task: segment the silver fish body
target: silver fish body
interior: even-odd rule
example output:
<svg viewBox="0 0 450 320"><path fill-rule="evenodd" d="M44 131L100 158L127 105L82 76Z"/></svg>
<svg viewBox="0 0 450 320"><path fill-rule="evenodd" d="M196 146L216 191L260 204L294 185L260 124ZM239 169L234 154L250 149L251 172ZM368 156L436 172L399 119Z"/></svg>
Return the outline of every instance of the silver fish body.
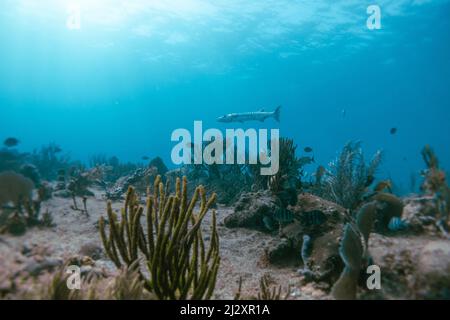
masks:
<svg viewBox="0 0 450 320"><path fill-rule="evenodd" d="M281 107L279 105L274 112L267 112L263 110L255 112L239 113L233 113L225 115L221 117L217 118L217 121L226 123L239 122L243 123L249 121L259 121L264 122L268 118L273 118L279 122L280 120L280 111Z"/></svg>

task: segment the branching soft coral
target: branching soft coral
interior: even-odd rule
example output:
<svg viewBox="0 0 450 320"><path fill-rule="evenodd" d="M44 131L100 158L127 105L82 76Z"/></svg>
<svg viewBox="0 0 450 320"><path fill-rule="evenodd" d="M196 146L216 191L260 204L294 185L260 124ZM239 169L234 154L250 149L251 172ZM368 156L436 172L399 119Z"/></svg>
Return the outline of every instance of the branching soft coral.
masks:
<svg viewBox="0 0 450 320"><path fill-rule="evenodd" d="M360 142L349 142L344 147L339 157L334 162L330 163L330 167L326 174L324 185L324 197L337 203L348 209L354 210L359 206L367 189L373 182L376 171L382 160L382 155L381 151L376 152L371 161L366 164Z"/></svg>
<svg viewBox="0 0 450 320"><path fill-rule="evenodd" d="M277 195L285 206L289 204L293 205L296 200L297 192L297 188L300 184L300 171L303 165L309 164L310 158L298 158L296 155L296 149L297 147L292 139L285 138L281 138L280 141L279 170L274 176L270 177L268 184L270 190L276 195Z"/></svg>
<svg viewBox="0 0 450 320"><path fill-rule="evenodd" d="M70 167L71 163L69 155L65 154L63 156L61 147L53 143L47 144L49 145L42 146L40 150L34 150L28 158L28 161L35 166L42 177L47 180L52 180L56 178L58 171L62 169L66 169Z"/></svg>
<svg viewBox="0 0 450 320"><path fill-rule="evenodd" d="M175 194L167 195L161 179L159 175L155 181L153 193L148 190L146 213L146 226L142 226L141 219L145 209L139 205L139 201L134 190L130 187L126 198L125 205L121 212L121 219L114 213L110 201L108 205L109 232L107 232L104 218L100 219L100 233L106 253L119 269L123 264L130 266L141 258L145 259L146 270L140 272L146 289L161 299L209 299L213 293L220 261L219 250L219 239L216 227L216 217L214 211L212 218L212 228L208 248L200 226L216 197L214 193L208 201L203 186L197 187L190 202L187 197L187 179L183 178L182 186L179 178L176 183ZM193 213L198 201L200 200L199 213Z"/></svg>

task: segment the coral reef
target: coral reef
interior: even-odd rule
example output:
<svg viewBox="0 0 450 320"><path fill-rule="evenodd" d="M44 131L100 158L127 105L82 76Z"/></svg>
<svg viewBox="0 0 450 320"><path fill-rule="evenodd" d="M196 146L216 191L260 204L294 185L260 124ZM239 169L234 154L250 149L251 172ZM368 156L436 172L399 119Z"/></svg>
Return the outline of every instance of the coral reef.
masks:
<svg viewBox="0 0 450 320"><path fill-rule="evenodd" d="M144 167L144 165L139 163L133 163L129 162L125 163L121 162L118 157L114 156L108 158L105 154L98 154L90 157L89 162L89 166L91 169L96 168L102 168L99 170L103 171L103 178L105 182L109 184L113 184L120 178L125 176L130 175L135 171L139 169Z"/></svg>
<svg viewBox="0 0 450 320"><path fill-rule="evenodd" d="M59 169L61 170L58 170L57 174L55 190L59 191L60 190L65 190L66 188L66 171L63 169Z"/></svg>
<svg viewBox="0 0 450 320"><path fill-rule="evenodd" d="M450 188L447 183L445 172L440 168L438 159L434 152L428 144L422 151L422 156L427 168L424 172L424 181L421 188L425 193L434 195L437 210L436 215L436 224L437 226L445 236L450 238L448 231L450 227Z"/></svg>
<svg viewBox="0 0 450 320"><path fill-rule="evenodd" d="M0 233L8 232L14 235L20 235L26 232L27 227L42 226L53 227L53 216L47 211L42 216L40 215L42 199L34 200L32 194L34 186L33 182L29 179L15 172L7 171L0 174ZM4 207L7 203L12 203L14 207Z"/></svg>
<svg viewBox="0 0 450 320"><path fill-rule="evenodd" d="M75 168L71 168L69 181L66 188L72 196L77 196L82 197L87 196L91 196L94 194L87 188L92 184L92 180L90 176L90 172L86 172Z"/></svg>
<svg viewBox="0 0 450 320"><path fill-rule="evenodd" d="M247 170L246 166L236 164L234 165L214 165L218 170L214 170L219 174L214 176L208 175L208 177L205 184L208 189L217 194L217 202L227 205L231 205L237 201L240 195L251 190L252 184L252 179ZM213 177L215 178L208 178Z"/></svg>
<svg viewBox="0 0 450 320"><path fill-rule="evenodd" d="M71 172L69 181L66 188L67 191L70 195L72 197L73 203L72 209L75 210L80 211L87 216L89 215L87 208L87 197L95 195L88 188L92 183L92 179L89 172L83 172L79 170L73 169ZM82 198L83 209L78 208L76 200L77 196Z"/></svg>
<svg viewBox="0 0 450 320"><path fill-rule="evenodd" d="M45 201L51 199L53 195L53 192L54 190L52 186L49 182L43 181L38 188L37 192L38 194L38 196L41 201Z"/></svg>
<svg viewBox="0 0 450 320"><path fill-rule="evenodd" d="M401 218L402 216L404 205L401 199L390 193L377 193L370 197L370 200L374 201L378 204L377 207L377 216L375 224L375 230L381 233L386 232L392 219L397 218Z"/></svg>
<svg viewBox="0 0 450 320"><path fill-rule="evenodd" d="M258 165L189 165L169 171L159 156L145 164L122 164L117 157L93 156L89 168L63 157L59 147L51 145L31 154L19 153L15 147L0 150L0 174L0 246L0 293L1 298L50 299L189 299L232 298L229 283L240 279L236 299L330 298L341 299L449 299L449 263L448 220L449 188L445 173L432 149L427 145L421 152L427 168L423 172L422 193L399 198L395 183L390 179L375 180L376 169L381 162L381 152L376 153L371 162L365 162L359 141L347 144L338 158L327 168L321 166L310 176L302 171L304 166L314 161L314 157L297 157L295 143L289 139L282 139L280 147L280 171L272 177L261 176ZM365 284L368 277L366 267L374 264L382 269L382 285L380 290L369 290ZM72 291L67 289L67 265L80 267L83 289ZM124 199L126 203L108 202L106 215L97 220L104 211L104 192L111 201ZM95 219L82 219L71 213L74 208ZM295 289L285 292L279 284L285 284ZM32 226L53 228L48 230L41 228L26 232ZM211 209L217 209L220 219L217 224L215 211L210 215ZM51 243L52 251L48 251L41 243ZM57 210L56 226L52 214ZM244 279L246 293L241 292ZM37 239L41 246L31 245Z"/></svg>
<svg viewBox="0 0 450 320"><path fill-rule="evenodd" d="M169 171L167 167L164 163L162 159L159 157L155 157L155 158L151 160L148 166L148 167L152 168L152 167L156 168L157 171L159 175L163 176Z"/></svg>
<svg viewBox="0 0 450 320"><path fill-rule="evenodd" d="M339 242L345 222L348 218L346 211L338 205L310 194L303 193L298 195L297 205L288 208L293 215L293 221L280 229L278 237L275 237L267 246L265 252L265 257L270 263L277 264L288 262L298 263L303 262L303 269L298 270L309 279L317 281L325 281L331 284L339 276L339 268L341 264L338 251Z"/></svg>
<svg viewBox="0 0 450 320"><path fill-rule="evenodd" d="M230 228L241 227L254 228L268 231L272 231L271 227L268 225L267 218L272 222L275 218L274 214L282 210L278 199L268 190L251 193L243 193L234 206L234 213L226 218L224 222L226 226Z"/></svg>
<svg viewBox="0 0 450 320"><path fill-rule="evenodd" d="M63 169L67 169L74 165L70 160L70 156L66 154L62 154L62 150L61 147L54 143L50 143L50 144L43 146L38 150L34 150L28 157L28 162L36 167L41 177L47 180L52 180L56 178L58 171Z"/></svg>
<svg viewBox="0 0 450 320"><path fill-rule="evenodd" d="M157 177L157 171L152 167L150 168L141 168L137 169L131 174L118 179L114 186L110 188L106 191L106 198L111 200L115 200L122 199L123 195L127 192L128 188L133 185L134 186L138 185L141 191L146 189L150 184L150 179Z"/></svg>
<svg viewBox="0 0 450 320"><path fill-rule="evenodd" d="M104 217L100 218L100 233L106 253L119 269L124 264L130 266L139 259L139 252L145 258L148 276L144 276L144 272L140 272L146 289L154 294L160 299L209 299L213 293L220 260L215 215L213 211L212 231L208 249L205 245L205 241L200 227L203 219L216 199L214 194L208 201L203 186L197 187L191 200L187 199L187 179L184 177L182 184L177 179L175 195L167 195L159 175L155 180L153 194L148 191L146 209L147 223L145 232L140 220L144 212L144 208L139 205L139 201L133 188L129 188L120 221L112 209L110 201L108 205L109 233L106 229ZM194 207L200 199L199 213L194 213Z"/></svg>
<svg viewBox="0 0 450 320"><path fill-rule="evenodd" d="M244 164L213 164L209 165L203 164L194 164L190 165L186 165L183 169L192 184L203 184L206 188L212 192L216 193L218 197L217 202L228 205L234 203L243 192L247 192L251 190L254 176L250 170L251 166Z"/></svg>
<svg viewBox="0 0 450 320"><path fill-rule="evenodd" d="M16 171L16 172L20 171L20 167L24 164L27 158L27 154L25 154L21 153L16 150L7 149L3 148L4 149L0 149L0 172L5 171Z"/></svg>
<svg viewBox="0 0 450 320"><path fill-rule="evenodd" d="M265 176L260 174L261 164L214 164L210 165L202 164L194 164L185 166L184 170L187 174L189 180L197 184L204 184L210 190L218 195L218 202L226 205L230 205L236 202L243 193L260 191L269 189L279 200L284 207L295 203L297 192L301 185L300 179L302 174L301 168L305 165L310 163L314 160L309 157L298 158L296 155L296 147L292 139L284 138L280 138L279 170L275 176ZM203 147L207 146L206 142Z"/></svg>
<svg viewBox="0 0 450 320"><path fill-rule="evenodd" d="M297 193L297 189L301 187L301 182L300 178L301 174L300 170L302 166L309 163L308 157L304 158L297 158L296 153L297 147L292 139L282 138L280 140L279 171L273 176L269 178L268 185L269 189L280 199L283 206L286 207L295 204Z"/></svg>
<svg viewBox="0 0 450 320"><path fill-rule="evenodd" d="M25 233L27 228L30 228L35 226L46 227L54 227L53 216L49 211L46 211L42 214L40 213L41 209L41 203L38 199L37 201L25 201L20 203L20 207L25 209L25 213L21 210L15 208L12 210L5 210L1 212L0 219L0 233L9 233L13 235L21 235Z"/></svg>
<svg viewBox="0 0 450 320"><path fill-rule="evenodd" d="M402 217L404 222L408 225L408 232L412 234L427 234L435 236L442 236L442 232L437 224L436 213L438 210L435 197L431 195L425 195L421 196L412 196L408 197L403 200L405 204L404 213Z"/></svg>
<svg viewBox="0 0 450 320"><path fill-rule="evenodd" d="M41 179L40 174L38 170L35 165L29 164L25 164L21 166L20 170L20 174L21 174L25 177L31 179L29 180L33 181L35 187L40 187L41 183Z"/></svg>

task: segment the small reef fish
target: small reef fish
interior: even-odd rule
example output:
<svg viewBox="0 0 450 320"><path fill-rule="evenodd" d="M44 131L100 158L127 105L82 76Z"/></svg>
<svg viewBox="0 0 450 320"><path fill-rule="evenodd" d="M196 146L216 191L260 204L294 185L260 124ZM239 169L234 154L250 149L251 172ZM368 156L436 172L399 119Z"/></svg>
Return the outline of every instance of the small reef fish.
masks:
<svg viewBox="0 0 450 320"><path fill-rule="evenodd" d="M391 135L395 135L397 132L398 131L397 128L394 127L390 129L390 133Z"/></svg>
<svg viewBox="0 0 450 320"><path fill-rule="evenodd" d="M374 191L377 192L381 192L385 190L385 189L389 191L390 192L392 192L392 184L390 180L383 180L385 181L381 181L375 186Z"/></svg>
<svg viewBox="0 0 450 320"><path fill-rule="evenodd" d="M409 224L400 218L398 217L393 217L390 221L388 225L388 229L391 231L401 231L407 229L409 226Z"/></svg>
<svg viewBox="0 0 450 320"><path fill-rule="evenodd" d="M310 147L305 147L304 150L304 152L309 153L313 151L314 150Z"/></svg>
<svg viewBox="0 0 450 320"><path fill-rule="evenodd" d="M143 155L142 160L146 161L150 159L148 156L144 156Z"/></svg>
<svg viewBox="0 0 450 320"><path fill-rule="evenodd" d="M265 119L273 117L278 123L280 120L280 112L281 106L278 106L275 111L271 112L267 112L263 109L259 111L255 112L235 113L227 114L216 119L219 122L229 123L236 122L240 122L242 123L248 121L259 121L264 122Z"/></svg>
<svg viewBox="0 0 450 320"><path fill-rule="evenodd" d="M277 222L282 223L289 223L293 221L294 220L294 216L290 211L286 210L280 210L274 214L274 217Z"/></svg>
<svg viewBox="0 0 450 320"><path fill-rule="evenodd" d="M318 210L314 210L312 211L304 212L301 217L300 219L302 223L308 226L316 226L321 225L326 221L326 217L324 213Z"/></svg>
<svg viewBox="0 0 450 320"><path fill-rule="evenodd" d="M4 142L4 145L7 147L12 147L17 146L20 142L19 140L13 137L11 137L7 138Z"/></svg>

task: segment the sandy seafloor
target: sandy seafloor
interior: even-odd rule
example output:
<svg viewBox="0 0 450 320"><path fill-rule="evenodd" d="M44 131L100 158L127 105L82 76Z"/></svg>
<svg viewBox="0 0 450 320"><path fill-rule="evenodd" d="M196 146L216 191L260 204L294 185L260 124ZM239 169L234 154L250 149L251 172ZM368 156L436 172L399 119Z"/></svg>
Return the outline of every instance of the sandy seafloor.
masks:
<svg viewBox="0 0 450 320"><path fill-rule="evenodd" d="M230 229L223 225L223 219L233 212L232 208L219 205L217 209L218 227L220 243L221 264L213 299L233 299L238 286L239 278L243 279L242 296L253 296L258 293L260 277L267 274L273 284L280 285L284 288L290 287L291 293L288 299L330 299L323 283L307 283L302 276L297 273L298 266L288 266L284 267L271 265L264 261L264 249L273 236L262 232L242 228ZM52 214L56 226L52 228L30 228L23 236L0 235L0 281L26 267L34 257L27 257L21 253L24 245L40 247L47 257L64 259L78 254L83 245L93 243L102 246L97 225L99 217L106 214L106 203L100 190L94 190L96 197L90 197L87 202L89 217L71 208L73 203L71 198L54 197L42 204L42 212L49 210ZM450 241L430 235L414 235L384 236L372 233L369 248L375 262L388 269L389 281L393 283L383 297L391 299L411 298L410 294L403 291L400 286L395 290L397 280L403 285L407 282L414 283L414 264L420 263L423 248L431 245L444 246L444 251L450 247ZM114 274L117 269L105 255L96 262L96 267L103 268L109 273ZM211 215L209 212L204 221L205 236L208 234ZM119 210L123 206L123 201L117 201L112 203L115 210ZM397 273L400 279L394 279ZM78 198L78 205L81 206L81 202Z"/></svg>

